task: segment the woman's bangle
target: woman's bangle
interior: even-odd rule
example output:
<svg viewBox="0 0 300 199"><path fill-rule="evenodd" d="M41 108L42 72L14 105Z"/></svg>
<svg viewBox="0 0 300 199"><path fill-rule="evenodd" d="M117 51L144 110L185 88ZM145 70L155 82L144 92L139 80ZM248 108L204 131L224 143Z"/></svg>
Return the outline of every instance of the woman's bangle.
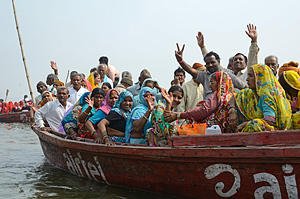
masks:
<svg viewBox="0 0 300 199"><path fill-rule="evenodd" d="M103 136L102 139L104 142L105 138L109 138L109 136L107 134Z"/></svg>
<svg viewBox="0 0 300 199"><path fill-rule="evenodd" d="M143 114L143 118L147 120L149 119L144 115Z"/></svg>
<svg viewBox="0 0 300 199"><path fill-rule="evenodd" d="M237 109L234 107L230 107L229 112L228 110L229 115L231 112L237 112Z"/></svg>
<svg viewBox="0 0 300 199"><path fill-rule="evenodd" d="M184 62L183 58L180 62L179 60L178 63L183 63Z"/></svg>
<svg viewBox="0 0 300 199"><path fill-rule="evenodd" d="M177 112L177 119L180 119L181 112Z"/></svg>
<svg viewBox="0 0 300 199"><path fill-rule="evenodd" d="M86 115L90 115L87 113L85 112L87 111L83 111Z"/></svg>

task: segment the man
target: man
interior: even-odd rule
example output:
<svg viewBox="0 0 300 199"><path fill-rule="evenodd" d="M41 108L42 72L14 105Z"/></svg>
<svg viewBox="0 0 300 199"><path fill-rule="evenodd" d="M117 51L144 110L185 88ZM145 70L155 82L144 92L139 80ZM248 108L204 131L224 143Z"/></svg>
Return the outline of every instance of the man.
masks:
<svg viewBox="0 0 300 199"><path fill-rule="evenodd" d="M102 87L102 85L105 81L106 82L110 83L111 86L113 86L113 83L111 79L109 77L108 79L107 72L107 65L105 64L99 64L98 67L97 71L100 75L100 81L99 86Z"/></svg>
<svg viewBox="0 0 300 199"><path fill-rule="evenodd" d="M42 93L47 90L47 87L45 83L41 81L37 83L37 89L38 93L40 93L40 95L39 95L35 98L36 104L37 106L40 101L41 101L42 97Z"/></svg>
<svg viewBox="0 0 300 199"><path fill-rule="evenodd" d="M227 69L232 70L233 70L233 61L234 57L230 57L228 61Z"/></svg>
<svg viewBox="0 0 300 199"><path fill-rule="evenodd" d="M184 92L183 91L183 96L181 102L178 106L178 112L184 112L188 110L193 109L196 107L197 103L203 100L203 88L202 84L198 83L195 79L191 79L191 80L185 83L183 83L182 88ZM198 71L204 71L207 69L202 64L196 63L193 65L193 69L195 69Z"/></svg>
<svg viewBox="0 0 300 199"><path fill-rule="evenodd" d="M52 94L56 96L57 91L53 84L54 84L55 79L55 75L54 74L50 74L47 76L46 83L48 86L47 85L47 90L51 92Z"/></svg>
<svg viewBox="0 0 300 199"><path fill-rule="evenodd" d="M134 96L140 95L139 94L139 93L141 89L141 87L145 79L150 78L151 78L151 74L150 73L147 69L143 69L140 74L140 75L138 79L139 80L138 84L136 84L132 86L127 88L127 90L131 92L133 95Z"/></svg>
<svg viewBox="0 0 300 199"><path fill-rule="evenodd" d="M89 91L81 86L81 75L77 73L71 77L71 83L73 86L73 87L69 89L69 93L70 97L68 98L68 102L69 102L73 105L77 102L84 93L89 92Z"/></svg>
<svg viewBox="0 0 300 199"><path fill-rule="evenodd" d="M238 77L240 77L245 73L241 72L246 68L247 64L247 58L244 54L240 53L237 53L233 58L233 70L234 74ZM243 79L242 79L243 81L245 80Z"/></svg>
<svg viewBox="0 0 300 199"><path fill-rule="evenodd" d="M68 89L74 86L72 85L71 81L68 82L65 84L65 87ZM76 71L71 71L69 78L70 76L70 80L71 80L71 78L73 75L79 73Z"/></svg>
<svg viewBox="0 0 300 199"><path fill-rule="evenodd" d="M127 77L123 77L120 84L118 84L115 88L119 93L124 92L122 91L126 91L127 88L133 85L133 82L131 78L126 76Z"/></svg>
<svg viewBox="0 0 300 199"><path fill-rule="evenodd" d="M231 72L227 69L225 69L221 68L220 63L220 58L218 54L214 52L209 52L204 58L205 64L207 71L197 71L197 70L193 68L184 61L183 60L182 56L184 48L184 45L181 51L177 43L177 45L178 51L175 51L175 55L178 62L185 71L192 75L193 79L202 84L204 89L203 96L203 100L206 100L212 96L212 91L210 88L210 75L215 72L220 71L224 71L231 77L232 81L233 84L236 90L246 88L247 84L238 78Z"/></svg>
<svg viewBox="0 0 300 199"><path fill-rule="evenodd" d="M66 100L69 98L69 92L67 88L65 87L60 87L57 91L57 100L52 101L47 103L41 108L36 111L35 116L35 122L39 128L42 128L42 130L49 130L49 128L45 127L44 122L44 118L48 123L49 125L52 130L58 131L60 123L65 113L65 112L73 105Z"/></svg>
<svg viewBox="0 0 300 199"><path fill-rule="evenodd" d="M114 87L118 84L120 76L120 75L116 68L115 67L108 64L108 58L105 56L103 56L99 58L99 64L103 64L107 65L107 73L106 73L109 79L110 78L112 81L114 83L110 85Z"/></svg>
<svg viewBox="0 0 300 199"><path fill-rule="evenodd" d="M126 77L130 77L128 78L132 79L132 74L128 71L123 71L122 74L122 78Z"/></svg>
<svg viewBox="0 0 300 199"><path fill-rule="evenodd" d="M258 63L258 57L257 57L259 50L259 48L257 44L257 40L258 34L256 28L257 27L252 24L248 24L247 27L248 31L246 31L246 33L251 39L251 44L249 50L247 62L247 67L246 71L242 72L242 70L240 74L239 73L239 77L242 81L246 82L247 75L248 71L247 71L249 67ZM198 32L197 41L198 41L198 45L200 48L204 58L208 51L204 44L204 37L202 33L200 32ZM238 70L237 73L239 72Z"/></svg>
<svg viewBox="0 0 300 199"><path fill-rule="evenodd" d="M174 80L178 79L180 86L182 86L182 85L185 81L185 76L186 78L185 73L185 71L180 67L178 67L174 72Z"/></svg>
<svg viewBox="0 0 300 199"><path fill-rule="evenodd" d="M267 56L264 61L265 65L269 66L272 70L275 77L276 75L277 77L277 71L279 67L278 60L278 58L276 56L272 55L268 56Z"/></svg>

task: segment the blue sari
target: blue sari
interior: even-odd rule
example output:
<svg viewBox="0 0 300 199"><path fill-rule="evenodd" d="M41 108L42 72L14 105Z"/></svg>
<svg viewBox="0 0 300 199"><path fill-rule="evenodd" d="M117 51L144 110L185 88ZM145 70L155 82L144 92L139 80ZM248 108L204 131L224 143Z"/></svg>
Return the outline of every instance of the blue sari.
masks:
<svg viewBox="0 0 300 199"><path fill-rule="evenodd" d="M155 93L152 88L147 87L143 87L145 88L142 88L139 94L139 104L133 109L131 114L128 119L126 123L125 138L125 142L127 143L142 144L146 144L145 134L147 130L148 129L152 127L150 120L151 116L149 118L144 127L143 132L144 130L143 137L145 138L134 139L136 138L130 138L130 132L132 131L133 127L133 120L138 120L143 117L143 116L147 111L148 109L148 105L145 99L144 98L144 94L147 92L149 92L155 95Z"/></svg>
<svg viewBox="0 0 300 199"><path fill-rule="evenodd" d="M125 99L127 97L131 97L132 101L133 100L133 96L131 92L129 91L124 91L122 92L121 92L118 99L115 103L111 111L114 111L120 115L120 116L124 118L126 122L129 117L131 113L131 109L128 111L124 110L121 106L121 104ZM125 142L125 137L114 136L110 136L110 139L114 142Z"/></svg>

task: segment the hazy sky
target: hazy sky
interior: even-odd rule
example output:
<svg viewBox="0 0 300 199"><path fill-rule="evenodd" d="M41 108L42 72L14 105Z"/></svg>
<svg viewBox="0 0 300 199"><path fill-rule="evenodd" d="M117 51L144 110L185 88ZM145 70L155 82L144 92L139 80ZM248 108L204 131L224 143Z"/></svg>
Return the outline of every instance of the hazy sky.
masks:
<svg viewBox="0 0 300 199"><path fill-rule="evenodd" d="M245 33L246 26L249 22L258 26L259 63L268 55L278 55L280 64L290 61L299 61L300 10L300 1L287 0L283 1L267 0L238 1L229 0L225 1L175 0L128 0L110 1L90 0L86 1L72 0L16 0L16 8L28 66L35 97L37 94L36 85L39 80L45 81L47 74L52 73L49 61L54 60L58 63L60 80L65 82L67 71L76 70L88 76L89 70L93 67L97 66L99 57L105 55L109 57L109 63L117 68L120 73L126 69L132 72L135 83L141 70L147 68L163 87L168 89L173 76L173 72L178 66L174 54L176 43L185 44L184 60L191 64L197 62L204 64L203 59L196 41L197 31L202 31L204 35L206 46L220 55L222 64L227 65L228 58L240 51L247 55L250 44L250 40ZM0 98L4 98L6 89L10 90L8 101L22 100L24 94L29 94L17 33L15 25L11 0L0 0L0 22L1 28L0 47L1 61ZM191 79L188 73L187 80Z"/></svg>

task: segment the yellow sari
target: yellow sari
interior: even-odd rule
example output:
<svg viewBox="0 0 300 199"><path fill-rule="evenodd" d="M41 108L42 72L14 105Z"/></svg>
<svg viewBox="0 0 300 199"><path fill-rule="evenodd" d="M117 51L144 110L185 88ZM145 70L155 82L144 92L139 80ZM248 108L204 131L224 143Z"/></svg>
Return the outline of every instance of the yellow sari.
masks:
<svg viewBox="0 0 300 199"><path fill-rule="evenodd" d="M278 81L273 74L270 68L263 64L257 64L250 67L254 72L256 84L256 91L248 88L240 91L239 93L235 94L236 103L238 108L238 113L244 120L249 121L245 127L243 128L241 132L255 132L275 130L283 130L291 128L291 113L292 113L290 104L286 98L285 92ZM273 127L266 121L270 121L274 123ZM239 121L239 125L240 123L243 121Z"/></svg>
<svg viewBox="0 0 300 199"><path fill-rule="evenodd" d="M282 73L282 77L280 76L280 81L282 81L282 78L283 76L283 82L281 82L283 87L285 90L289 90L290 88L287 87L289 86L297 91L298 91L297 96L298 97L294 97L288 93L287 92L287 97L290 102L292 107L297 110L299 110L300 108L300 76L297 72L290 70L289 71L285 71ZM297 113L292 114L292 117L293 129L300 129L300 113L297 112ZM288 86L286 86L287 83Z"/></svg>
<svg viewBox="0 0 300 199"><path fill-rule="evenodd" d="M92 91L94 88L100 88L100 86L99 85L95 85L94 80L94 73L93 72L91 73L90 74L87 79L90 83L92 87Z"/></svg>

